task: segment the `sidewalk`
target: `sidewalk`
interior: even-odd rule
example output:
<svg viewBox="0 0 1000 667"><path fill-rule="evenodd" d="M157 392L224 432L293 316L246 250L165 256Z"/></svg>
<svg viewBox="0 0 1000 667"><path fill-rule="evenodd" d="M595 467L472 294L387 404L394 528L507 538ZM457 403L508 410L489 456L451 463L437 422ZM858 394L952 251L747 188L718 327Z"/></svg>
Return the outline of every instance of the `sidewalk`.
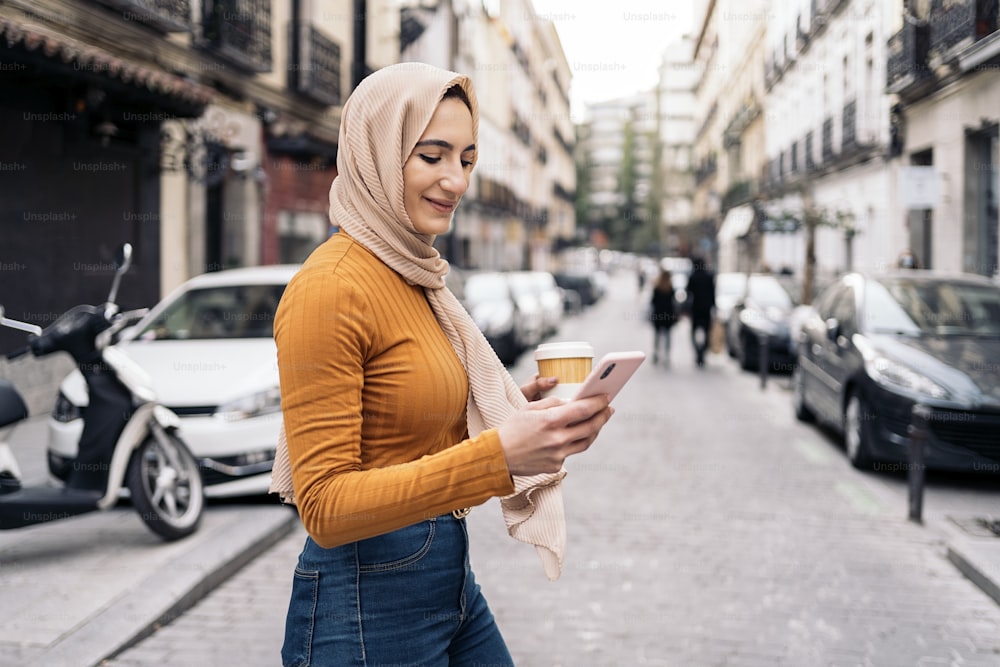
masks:
<svg viewBox="0 0 1000 667"><path fill-rule="evenodd" d="M128 504L108 511L0 533L0 590L4 591L0 611L0 665L24 667L90 667L174 619L294 528L299 522L293 509L257 502L242 505L209 500L198 531L187 539L166 543L150 531ZM44 481L44 414L30 418L7 436L28 484Z"/></svg>
<svg viewBox="0 0 1000 667"><path fill-rule="evenodd" d="M27 667L83 667L94 665L175 618L289 532L299 522L293 510L278 506L213 506L209 504L198 531L187 539L167 544L149 531L131 509L122 509L0 534L0 585L5 603L0 606L0 664Z"/></svg>

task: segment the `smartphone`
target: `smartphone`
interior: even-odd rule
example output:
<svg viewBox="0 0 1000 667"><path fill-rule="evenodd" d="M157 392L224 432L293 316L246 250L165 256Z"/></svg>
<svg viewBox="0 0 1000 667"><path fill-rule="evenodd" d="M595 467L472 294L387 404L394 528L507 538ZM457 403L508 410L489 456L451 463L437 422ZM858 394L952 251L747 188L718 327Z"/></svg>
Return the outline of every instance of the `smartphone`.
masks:
<svg viewBox="0 0 1000 667"><path fill-rule="evenodd" d="M573 399L578 399L606 393L612 401L643 362L646 356L642 351L608 352L600 361L581 385Z"/></svg>

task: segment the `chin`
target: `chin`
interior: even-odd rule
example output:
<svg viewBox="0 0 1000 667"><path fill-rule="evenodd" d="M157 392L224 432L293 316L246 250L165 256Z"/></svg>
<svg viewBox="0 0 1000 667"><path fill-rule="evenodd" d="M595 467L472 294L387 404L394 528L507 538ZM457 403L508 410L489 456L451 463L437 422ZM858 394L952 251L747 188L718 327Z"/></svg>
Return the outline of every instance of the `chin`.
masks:
<svg viewBox="0 0 1000 667"><path fill-rule="evenodd" d="M431 235L440 235L450 232L452 225L452 221L450 217L448 220L432 220L414 221L414 229L419 233Z"/></svg>

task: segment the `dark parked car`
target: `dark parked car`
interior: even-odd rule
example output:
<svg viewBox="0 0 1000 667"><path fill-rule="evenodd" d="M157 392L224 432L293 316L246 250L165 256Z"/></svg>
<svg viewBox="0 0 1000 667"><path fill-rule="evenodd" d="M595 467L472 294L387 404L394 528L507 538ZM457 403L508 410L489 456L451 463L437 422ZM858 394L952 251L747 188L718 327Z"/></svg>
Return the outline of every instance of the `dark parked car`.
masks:
<svg viewBox="0 0 1000 667"><path fill-rule="evenodd" d="M591 306L601 298L601 287L594 272L574 269L555 273L554 277L557 284L560 288L573 292L578 297L572 300L584 307ZM573 303L567 302L567 311L572 308Z"/></svg>
<svg viewBox="0 0 1000 667"><path fill-rule="evenodd" d="M906 463L912 407L919 401L931 409L925 464L931 468L970 471L997 471L1000 464L1000 287L983 277L971 275L940 275L925 271L904 271L876 276L849 274L822 291L800 333L798 361L793 376L795 412L801 420L818 419L842 433L848 458L858 468L877 462Z"/></svg>
<svg viewBox="0 0 1000 667"><path fill-rule="evenodd" d="M791 296L779 280L770 274L750 274L747 278L743 293L731 306L725 326L726 343L730 356L738 359L742 368L747 370L758 368L761 341L766 335L769 366L775 369L790 369L794 359L790 349L789 321L795 304Z"/></svg>

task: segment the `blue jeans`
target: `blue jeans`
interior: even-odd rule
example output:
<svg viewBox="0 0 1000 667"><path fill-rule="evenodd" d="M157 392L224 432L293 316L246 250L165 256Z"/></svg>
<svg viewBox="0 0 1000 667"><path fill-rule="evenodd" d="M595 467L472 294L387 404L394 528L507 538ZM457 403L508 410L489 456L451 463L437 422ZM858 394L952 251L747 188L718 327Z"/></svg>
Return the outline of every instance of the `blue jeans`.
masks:
<svg viewBox="0 0 1000 667"><path fill-rule="evenodd" d="M471 570L468 555L468 537L465 521L448 513L386 534L325 550L308 537L295 570L282 650L283 667L452 667L482 665L513 667L514 663Z"/></svg>

